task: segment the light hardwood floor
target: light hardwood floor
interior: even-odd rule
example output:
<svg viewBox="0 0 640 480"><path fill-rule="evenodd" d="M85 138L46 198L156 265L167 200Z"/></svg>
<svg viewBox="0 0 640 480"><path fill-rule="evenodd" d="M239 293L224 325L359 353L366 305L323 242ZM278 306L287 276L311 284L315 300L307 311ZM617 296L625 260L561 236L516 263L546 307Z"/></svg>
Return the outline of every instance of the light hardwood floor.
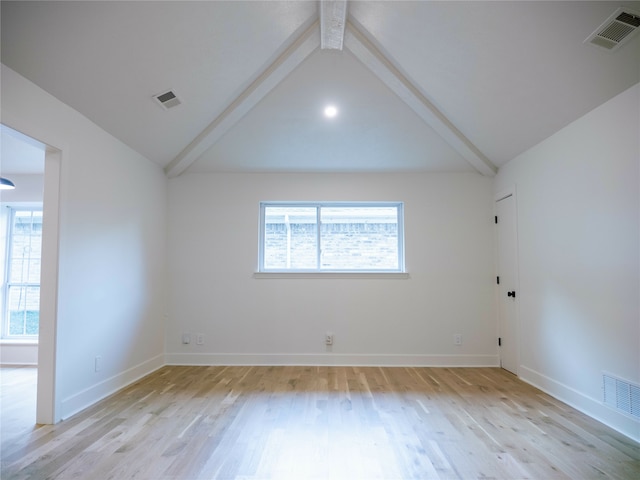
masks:
<svg viewBox="0 0 640 480"><path fill-rule="evenodd" d="M13 395L11 384L2 388L2 479L150 479L296 479L558 479L640 479L640 445L532 387L503 370L490 368L265 367L173 367L167 366L56 426L19 425L17 410L34 407L19 398L25 393ZM14 369L2 369L2 380L10 382Z"/></svg>

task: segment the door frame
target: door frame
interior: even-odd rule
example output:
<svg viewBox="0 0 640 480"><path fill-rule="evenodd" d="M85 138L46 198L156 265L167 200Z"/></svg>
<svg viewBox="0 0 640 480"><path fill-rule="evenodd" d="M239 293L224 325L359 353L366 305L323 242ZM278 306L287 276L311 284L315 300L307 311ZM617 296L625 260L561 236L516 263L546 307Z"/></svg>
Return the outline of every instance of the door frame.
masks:
<svg viewBox="0 0 640 480"><path fill-rule="evenodd" d="M514 203L514 248L515 252L514 261L514 277L513 281L515 290L518 296L514 306L514 320L516 331L515 345L516 349L516 365L514 374L519 377L519 371L521 351L521 340L522 336L521 331L519 308L520 304L519 261L519 239L518 216L518 206L516 185L513 185L497 192L494 198L494 215L497 216L498 202L512 196ZM504 300L501 295L501 286L496 284L495 294L496 302L497 333L498 338L502 338L501 325L502 320L500 316L500 302ZM500 275L499 268L499 249L498 234L499 223L495 231L495 266L496 278ZM501 367L502 365L502 357L500 347L498 347L498 355Z"/></svg>
<svg viewBox="0 0 640 480"><path fill-rule="evenodd" d="M61 420L60 396L58 388L57 347L58 315L59 251L60 235L60 207L61 177L63 153L68 147L59 148L52 146L56 143L46 138L47 134L39 133L28 122L14 121L3 118L1 124L10 128L45 145L43 208L43 229L40 284L40 319L38 345L36 419L36 424L55 424Z"/></svg>
<svg viewBox="0 0 640 480"><path fill-rule="evenodd" d="M60 415L60 400L57 388L58 382L57 355L59 253L60 177L62 158L62 151L48 145L45 154L44 188L43 203L43 229L41 274L40 329L38 348L38 369L36 419L37 424L54 424L61 420Z"/></svg>

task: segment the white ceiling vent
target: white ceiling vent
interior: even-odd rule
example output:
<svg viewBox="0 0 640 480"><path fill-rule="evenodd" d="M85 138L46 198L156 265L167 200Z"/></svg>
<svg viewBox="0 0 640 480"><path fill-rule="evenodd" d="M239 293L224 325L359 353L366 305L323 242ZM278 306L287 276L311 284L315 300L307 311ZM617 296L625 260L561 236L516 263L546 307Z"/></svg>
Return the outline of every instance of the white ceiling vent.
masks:
<svg viewBox="0 0 640 480"><path fill-rule="evenodd" d="M588 43L611 51L615 50L631 39L636 34L640 31L640 13L631 10L626 8L619 8L586 39L584 43Z"/></svg>
<svg viewBox="0 0 640 480"><path fill-rule="evenodd" d="M181 101L173 91L170 90L161 94L155 95L153 97L164 109L168 109L176 106L181 104Z"/></svg>

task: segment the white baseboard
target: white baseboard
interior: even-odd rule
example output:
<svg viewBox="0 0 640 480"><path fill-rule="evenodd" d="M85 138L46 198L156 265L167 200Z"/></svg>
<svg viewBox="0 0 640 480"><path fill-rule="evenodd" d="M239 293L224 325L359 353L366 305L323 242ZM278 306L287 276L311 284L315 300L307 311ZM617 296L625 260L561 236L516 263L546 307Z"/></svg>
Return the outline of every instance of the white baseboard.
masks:
<svg viewBox="0 0 640 480"><path fill-rule="evenodd" d="M499 366L499 357L495 355L424 355L380 354L335 354L331 353L323 354L203 354L181 353L167 353L165 357L167 365L245 365L268 366L290 365L313 366L410 366L433 367L494 367Z"/></svg>
<svg viewBox="0 0 640 480"><path fill-rule="evenodd" d="M125 387L165 365L165 355L161 354L92 386L61 401L61 419L66 419Z"/></svg>
<svg viewBox="0 0 640 480"><path fill-rule="evenodd" d="M519 378L524 381L538 388L546 393L619 432L637 442L640 442L640 422L637 421L603 404L601 400L593 398L536 371L520 365L519 372Z"/></svg>

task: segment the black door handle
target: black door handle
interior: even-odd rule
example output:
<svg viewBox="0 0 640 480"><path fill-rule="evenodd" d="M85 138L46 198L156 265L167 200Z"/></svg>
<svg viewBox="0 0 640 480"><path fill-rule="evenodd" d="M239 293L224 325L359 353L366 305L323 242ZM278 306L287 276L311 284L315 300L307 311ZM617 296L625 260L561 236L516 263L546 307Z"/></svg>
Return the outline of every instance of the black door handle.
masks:
<svg viewBox="0 0 640 480"><path fill-rule="evenodd" d="M507 296L509 297L513 297L514 299L516 296L516 292L514 291L510 291L512 292L507 292Z"/></svg>

